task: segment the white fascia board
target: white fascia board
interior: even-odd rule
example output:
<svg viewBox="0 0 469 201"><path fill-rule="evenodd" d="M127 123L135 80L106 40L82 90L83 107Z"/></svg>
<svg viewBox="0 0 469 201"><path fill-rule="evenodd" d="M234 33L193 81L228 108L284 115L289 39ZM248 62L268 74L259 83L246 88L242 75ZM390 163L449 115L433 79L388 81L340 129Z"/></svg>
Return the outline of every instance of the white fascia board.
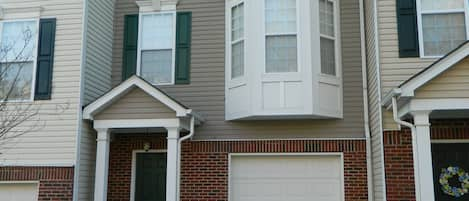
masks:
<svg viewBox="0 0 469 201"><path fill-rule="evenodd" d="M445 110L468 110L469 108L469 99L465 98L450 98L446 99L413 99L411 100L406 104L404 106L400 107L398 113L399 117L402 117L412 112L421 111Z"/></svg>
<svg viewBox="0 0 469 201"><path fill-rule="evenodd" d="M173 118L169 119L130 119L108 120L94 120L94 129L105 128L115 129L120 128L145 128L156 127L175 128L179 128L181 125L180 119L176 118Z"/></svg>
<svg viewBox="0 0 469 201"><path fill-rule="evenodd" d="M437 62L432 66L428 69L424 71L419 75L413 78L406 83L399 88L402 90L402 96L413 97L416 90L431 80L436 77L462 60L469 55L469 43L467 43L456 50L449 55Z"/></svg>
<svg viewBox="0 0 469 201"><path fill-rule="evenodd" d="M184 117L190 114L191 110L187 109L151 85L137 76L133 76L116 87L84 108L83 113L83 118L86 119L93 120L93 116L111 104L119 98L124 95L135 87L139 88L168 107L176 112L176 117Z"/></svg>

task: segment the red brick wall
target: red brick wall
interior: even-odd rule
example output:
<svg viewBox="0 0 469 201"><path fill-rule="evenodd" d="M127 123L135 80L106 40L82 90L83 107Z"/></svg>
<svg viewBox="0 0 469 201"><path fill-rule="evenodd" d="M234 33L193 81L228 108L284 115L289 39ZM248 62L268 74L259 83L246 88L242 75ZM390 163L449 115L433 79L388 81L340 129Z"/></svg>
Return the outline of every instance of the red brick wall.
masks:
<svg viewBox="0 0 469 201"><path fill-rule="evenodd" d="M403 129L400 131L385 131L384 134L385 169L386 178L387 200L390 201L403 201L401 200L411 201L415 200L415 191L413 163L412 144L410 129ZM469 139L469 120L440 120L431 122L431 138L435 140L448 139Z"/></svg>
<svg viewBox="0 0 469 201"><path fill-rule="evenodd" d="M73 177L74 167L0 167L0 181L39 181L39 192L38 201L67 201L72 200L73 190Z"/></svg>
<svg viewBox="0 0 469 201"><path fill-rule="evenodd" d="M219 142L195 141L197 142L185 142L182 147L181 196L181 201L198 200L215 201L228 199L228 153L287 152L344 152L345 194L346 201L363 201L367 200L367 186L365 141L317 141L299 140L297 141L241 141ZM143 136L127 135L116 135L111 144L109 172L108 201L129 200L130 190L132 150L141 150L145 142L151 143L151 149L166 149L166 138L162 135Z"/></svg>

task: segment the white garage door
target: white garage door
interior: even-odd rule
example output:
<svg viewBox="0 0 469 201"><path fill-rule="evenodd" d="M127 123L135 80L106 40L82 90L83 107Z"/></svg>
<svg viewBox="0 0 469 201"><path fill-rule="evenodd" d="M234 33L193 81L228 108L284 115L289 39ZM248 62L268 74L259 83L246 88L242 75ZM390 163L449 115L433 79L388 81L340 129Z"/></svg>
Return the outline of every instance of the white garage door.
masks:
<svg viewBox="0 0 469 201"><path fill-rule="evenodd" d="M6 184L0 184L0 200L11 201L36 201L38 200L37 195L38 197L38 187L36 183L23 183L13 184L10 183Z"/></svg>
<svg viewBox="0 0 469 201"><path fill-rule="evenodd" d="M337 156L232 156L230 168L230 201L343 201L343 190L342 179L343 175L341 157Z"/></svg>

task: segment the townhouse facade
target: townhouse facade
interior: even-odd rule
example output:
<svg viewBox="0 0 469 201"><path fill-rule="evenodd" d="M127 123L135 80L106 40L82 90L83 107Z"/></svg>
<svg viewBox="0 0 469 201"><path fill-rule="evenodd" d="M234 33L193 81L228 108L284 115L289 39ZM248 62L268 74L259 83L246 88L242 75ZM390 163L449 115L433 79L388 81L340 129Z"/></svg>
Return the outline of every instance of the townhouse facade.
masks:
<svg viewBox="0 0 469 201"><path fill-rule="evenodd" d="M22 30L32 30L35 45L30 50L34 55L26 77L30 77L31 87L23 101L38 107L40 122L45 122L45 126L0 145L0 197L9 200L169 200L332 200L336 201L385 200L464 200L469 186L465 173L469 169L467 105L468 101L468 45L468 4L466 0L439 1L419 0L263 0L116 0L110 1L88 0L59 1L31 0L24 1L0 0L0 45Z"/></svg>

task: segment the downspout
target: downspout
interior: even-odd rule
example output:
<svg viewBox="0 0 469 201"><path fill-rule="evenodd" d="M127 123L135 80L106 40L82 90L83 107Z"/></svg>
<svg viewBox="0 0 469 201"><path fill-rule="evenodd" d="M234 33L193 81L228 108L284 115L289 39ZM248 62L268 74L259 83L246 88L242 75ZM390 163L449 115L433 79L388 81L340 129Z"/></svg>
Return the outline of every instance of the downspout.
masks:
<svg viewBox="0 0 469 201"><path fill-rule="evenodd" d="M178 139L178 149L177 158L178 156L177 163L177 179L176 183L177 187L176 191L177 195L177 201L181 200L180 199L180 192L181 168L181 146L183 141L190 139L194 136L195 132L194 126L195 124L195 119L194 115L191 116L190 125L190 130L189 134Z"/></svg>
<svg viewBox="0 0 469 201"><path fill-rule="evenodd" d="M405 121L402 121L398 116L397 99L395 95L394 96L393 94L392 99L393 117L394 121L400 125L407 127L411 129L412 145L413 158L414 168L414 177L415 189L416 201L420 201L420 187L419 189L420 184L418 178L420 177L419 172L419 165L417 161L417 152L416 134L416 130L415 125Z"/></svg>
<svg viewBox="0 0 469 201"><path fill-rule="evenodd" d="M371 148L371 144L370 127L369 120L368 97L368 91L366 57L366 49L365 24L364 19L365 21L364 4L363 0L359 0L360 12L360 28L361 36L360 34L361 42L361 48L362 70L362 77L363 93L364 115L364 124L366 143L366 153L367 169L367 173L368 201L374 201L373 182L372 160L371 153L372 149Z"/></svg>

